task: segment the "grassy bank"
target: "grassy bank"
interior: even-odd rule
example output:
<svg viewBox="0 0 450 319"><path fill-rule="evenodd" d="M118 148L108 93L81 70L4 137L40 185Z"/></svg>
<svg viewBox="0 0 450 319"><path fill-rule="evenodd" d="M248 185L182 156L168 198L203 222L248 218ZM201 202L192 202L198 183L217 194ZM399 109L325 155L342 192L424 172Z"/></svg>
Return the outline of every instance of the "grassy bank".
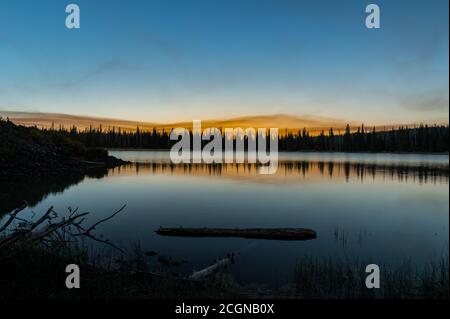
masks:
<svg viewBox="0 0 450 319"><path fill-rule="evenodd" d="M78 298L99 299L117 298L126 299L137 299L141 298L164 299L208 298L231 298L236 295L232 281L226 276L218 276L207 281L192 281L170 276L168 272L152 273L143 254L128 256L127 266L118 267L117 262L111 258L110 254L105 252L103 256L98 256L94 259L88 257L87 250L73 247L61 247L45 248L39 247L29 248L21 254L11 259L0 262L0 299L45 298L80 299ZM66 274L65 267L69 264L76 264L80 266L81 289L67 289L65 285Z"/></svg>
<svg viewBox="0 0 450 319"><path fill-rule="evenodd" d="M336 261L330 258L321 258L305 257L298 260L295 271L296 292L305 298L358 299L364 298L399 299L421 298L444 299L449 299L449 260L448 255L440 259L431 261L422 267L418 267L410 261L404 261L396 266L379 264L380 270L380 289L367 289L365 282L367 274L364 269L368 263Z"/></svg>
<svg viewBox="0 0 450 319"><path fill-rule="evenodd" d="M257 285L245 286L237 284L229 273L221 272L203 281L195 281L174 275L172 266L159 264L156 270L149 265L151 257L140 249L138 245L133 249L120 257L115 253L105 249L92 255L84 244L61 243L48 246L16 247L21 253L11 258L1 259L10 252L0 251L0 298L12 298L136 298L167 299L261 297L316 299L407 299L414 298L449 299L449 266L448 257L431 262L423 268L417 268L409 261L395 267L380 264L381 274L381 289L367 289L365 285L365 264L338 262L332 259L307 257L299 259L295 269L295 279L288 290L265 290L266 296L258 295ZM80 266L81 274L81 289L68 290L65 286L65 266L74 263Z"/></svg>

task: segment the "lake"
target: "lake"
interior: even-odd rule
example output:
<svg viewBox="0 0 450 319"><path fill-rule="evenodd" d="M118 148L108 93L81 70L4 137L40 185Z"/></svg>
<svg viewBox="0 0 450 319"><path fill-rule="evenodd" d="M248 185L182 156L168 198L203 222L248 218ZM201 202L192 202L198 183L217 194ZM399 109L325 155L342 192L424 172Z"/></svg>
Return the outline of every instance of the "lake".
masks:
<svg viewBox="0 0 450 319"><path fill-rule="evenodd" d="M98 230L106 237L126 248L138 241L145 251L153 251L180 261L187 261L175 271L185 274L208 266L213 260L234 252L238 253L235 264L229 269L238 282L279 286L292 280L297 260L303 256L324 257L345 261L373 262L380 264L396 264L408 259L419 267L427 262L448 254L449 222L449 156L444 155L314 153L280 153L278 172L273 175L260 175L254 165L246 164L209 165L203 164L172 165L165 151L125 151L111 150L110 154L133 163L87 176L37 180L1 182L2 202L13 203L26 197L32 209L38 216L51 206L63 214L70 207L78 207L80 211L90 211L95 218L106 217L126 203L126 209L113 219L101 225ZM160 227L296 227L313 228L317 233L317 239L306 241L284 241L229 238L197 238L163 237L153 232ZM12 209L12 206L2 206L3 211Z"/></svg>

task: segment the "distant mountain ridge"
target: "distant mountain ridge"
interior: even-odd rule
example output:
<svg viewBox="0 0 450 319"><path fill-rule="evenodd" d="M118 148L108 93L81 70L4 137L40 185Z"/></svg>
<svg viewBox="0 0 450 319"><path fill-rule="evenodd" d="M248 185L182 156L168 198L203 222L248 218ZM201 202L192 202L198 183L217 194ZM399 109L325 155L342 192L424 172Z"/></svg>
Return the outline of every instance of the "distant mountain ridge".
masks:
<svg viewBox="0 0 450 319"><path fill-rule="evenodd" d="M7 118L17 124L27 126L36 126L40 128L49 128L53 126L57 128L61 126L68 128L75 126L81 130L91 127L96 128L102 127L107 130L113 128L128 131L135 131L137 127L143 131L155 129L159 131L164 130L168 131L177 127L192 128L192 121L187 121L168 123L149 122L96 117L53 113L25 112L0 111L0 117ZM293 131L305 128L312 134L316 134L323 130L326 132L332 127L335 131L344 130L347 124L350 124L351 128L355 129L362 124L351 120L346 120L315 116L301 116L282 114L274 114L272 115L244 116L225 119L202 119L202 128L212 127L225 128L231 128L240 127L244 129L249 127L258 128L269 128L273 127L281 129L280 135L284 130ZM408 127L414 126L410 124L399 124L395 127L403 126ZM367 127L371 127L369 123L365 123Z"/></svg>

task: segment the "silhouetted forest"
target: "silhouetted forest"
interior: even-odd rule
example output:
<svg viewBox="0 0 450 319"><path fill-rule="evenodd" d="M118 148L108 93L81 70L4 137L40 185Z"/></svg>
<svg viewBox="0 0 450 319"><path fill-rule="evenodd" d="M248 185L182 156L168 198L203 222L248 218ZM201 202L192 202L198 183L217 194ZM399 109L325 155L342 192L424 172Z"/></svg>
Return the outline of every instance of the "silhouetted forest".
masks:
<svg viewBox="0 0 450 319"><path fill-rule="evenodd" d="M411 128L401 127L396 129L377 131L373 128L370 130L366 130L363 124L358 128L356 132L351 132L348 124L343 134L336 134L332 128L326 133L323 131L317 136L311 136L306 129L300 131L296 134L287 134L279 140L279 149L288 151L299 150L328 151L357 152L448 152L449 148L449 126L436 126L421 125L416 128Z"/></svg>
<svg viewBox="0 0 450 319"><path fill-rule="evenodd" d="M329 151L352 152L449 152L449 126L423 125L413 128L404 127L380 130L373 129L366 129L362 124L355 132L348 124L343 132L339 131L337 133L331 127L327 132L323 131L318 135L312 136L307 129L300 130L295 133L291 131L279 132L279 151ZM169 139L170 132L153 130L149 131L141 131L138 126L134 132L113 128L105 130L101 127L97 128L91 128L80 131L73 127L69 129L61 127L44 130L48 133L61 135L83 143L88 147L125 148L150 149L170 149L175 142ZM204 140L203 145L209 142Z"/></svg>

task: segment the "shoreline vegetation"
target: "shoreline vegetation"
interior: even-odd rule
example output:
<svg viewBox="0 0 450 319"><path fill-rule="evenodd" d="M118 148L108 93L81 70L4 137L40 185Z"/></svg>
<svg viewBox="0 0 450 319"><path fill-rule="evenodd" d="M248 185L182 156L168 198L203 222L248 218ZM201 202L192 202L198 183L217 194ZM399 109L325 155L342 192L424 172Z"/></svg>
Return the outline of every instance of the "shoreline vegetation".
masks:
<svg viewBox="0 0 450 319"><path fill-rule="evenodd" d="M154 251L143 252L138 242L126 250L103 238L95 228L125 210L125 206L106 218L87 225L91 214L80 212L76 209L69 211L68 218L61 217L52 207L36 220L27 220L19 217L26 204L10 214L0 225L0 299L13 298L55 298L59 299L82 298L104 299L113 298L170 299L271 298L309 299L449 299L449 260L447 255L428 262L425 266L418 268L409 259L397 265L380 264L381 289L366 289L364 266L372 262L342 261L324 257L303 256L298 258L289 281L279 287L270 287L261 283L241 284L236 281L229 269L239 262L240 253L230 254L214 263L187 276L178 272L177 268L189 261L178 261ZM65 285L66 274L65 269L68 264L77 264L82 274L82 289L67 289ZM107 245L105 249L91 249L87 240L94 240Z"/></svg>
<svg viewBox="0 0 450 319"><path fill-rule="evenodd" d="M26 219L20 215L27 207L26 203L6 217L0 225L0 299L13 298L152 298L190 296L206 297L214 291L222 296L225 291L223 284L219 289L215 288L217 281L204 281L200 271L195 279L175 277L169 270L180 263L164 256L157 256L158 264L154 272L150 271L149 259L159 255L154 252L143 253L138 243L130 250L123 249L99 234L96 228L101 224L113 218L125 209L125 205L110 216L89 224L90 212L80 212L76 209L69 209L68 216L60 215L51 207L42 215L34 219ZM66 274L65 269L68 264L76 264L82 273L82 289L69 290L65 285ZM90 248L88 240L99 242L110 250Z"/></svg>
<svg viewBox="0 0 450 319"><path fill-rule="evenodd" d="M430 263L425 269L416 269L410 262L408 267L383 267L385 288L377 292L362 289L364 283L359 263L339 263L326 259L300 258L293 272L293 280L288 288L276 289L240 285L227 270L239 256L230 255L195 273L195 279L178 274L176 268L185 261L177 261L154 252L143 252L138 243L126 251L94 232L96 226L110 218L98 221L90 226L85 226L80 222L89 213L79 213L76 209L61 217L51 208L41 216L30 221L19 214L26 208L26 204L19 207L4 206L9 210L0 212L0 298L181 298L265 298L269 297L284 298L449 298L448 271L448 256ZM104 139L112 132L93 131L81 132L62 130L41 130L31 127L18 126L7 120L0 120L0 177L14 180L35 176L43 178L59 175L88 174L92 169L114 167L129 163L108 155ZM68 290L65 286L65 266L77 263L83 271L83 289ZM388 142L394 136L422 136L419 129L382 133ZM344 143L363 141L371 135L359 132L337 138ZM439 133L440 140L448 139L448 127L422 129L430 136ZM153 135L137 131L134 136L124 132L117 136L142 141ZM106 244L108 249L92 252L88 246L91 240ZM443 145L439 144L423 150L434 151ZM196 279L200 274L207 274L207 278ZM312 138L315 142L320 141L321 136ZM448 142L444 151L448 151Z"/></svg>

